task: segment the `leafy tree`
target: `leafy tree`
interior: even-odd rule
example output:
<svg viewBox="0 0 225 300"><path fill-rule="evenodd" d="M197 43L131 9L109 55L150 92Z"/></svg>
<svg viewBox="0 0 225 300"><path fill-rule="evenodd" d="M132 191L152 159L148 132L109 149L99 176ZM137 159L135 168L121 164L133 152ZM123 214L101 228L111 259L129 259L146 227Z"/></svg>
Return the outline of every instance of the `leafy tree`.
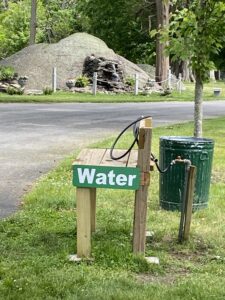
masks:
<svg viewBox="0 0 225 300"><path fill-rule="evenodd" d="M153 58L155 49L154 40L150 37L149 32L152 26L155 27L155 8L154 1L136 0L78 0L78 7L82 19L86 19L89 25L88 32L104 40L108 46L118 53L135 62L140 63L149 63L153 61Z"/></svg>
<svg viewBox="0 0 225 300"><path fill-rule="evenodd" d="M80 17L77 10L77 0L43 0L43 5L45 8L45 21L38 25L42 32L42 39L50 43L59 41L59 40L68 36L76 32L85 30L85 23Z"/></svg>
<svg viewBox="0 0 225 300"><path fill-rule="evenodd" d="M165 35L165 40L167 40L167 34L169 34L169 44L168 48L174 59L180 59L184 60L189 59L192 68L195 74L196 83L195 84L195 114L194 118L195 122L194 135L196 137L202 137L202 112L203 86L204 82L208 80L208 75L210 70L214 69L213 57L219 53L225 41L225 0L221 1L211 0L194 0L189 3L189 7L184 9L175 11L171 19L169 29Z"/></svg>
<svg viewBox="0 0 225 300"><path fill-rule="evenodd" d="M34 35L36 35L35 42L56 42L63 38L64 38L77 31L82 31L85 27L83 20L79 18L76 7L76 0L44 0L37 2L37 23L34 19L32 24L33 34L31 44L34 43ZM27 46L29 42L30 32L31 4L31 0L25 0L21 1L10 1L8 4L9 6L7 10L0 10L0 58L6 57L18 51Z"/></svg>
<svg viewBox="0 0 225 300"><path fill-rule="evenodd" d="M3 11L0 15L0 57L5 57L17 51L26 46L29 36L29 17L30 9L29 11L28 1L26 1L26 4L22 2L14 3L9 2L9 9Z"/></svg>

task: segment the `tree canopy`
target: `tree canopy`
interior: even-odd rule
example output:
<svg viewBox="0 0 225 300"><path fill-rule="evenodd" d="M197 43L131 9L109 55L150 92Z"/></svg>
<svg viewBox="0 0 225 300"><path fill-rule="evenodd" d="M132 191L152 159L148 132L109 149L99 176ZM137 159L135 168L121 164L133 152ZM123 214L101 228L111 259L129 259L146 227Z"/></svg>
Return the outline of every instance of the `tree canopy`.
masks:
<svg viewBox="0 0 225 300"><path fill-rule="evenodd" d="M189 59L192 68L195 74L196 81L195 96L195 126L194 135L198 137L202 136L202 107L203 85L204 81L208 80L209 71L215 68L215 57L218 56L225 42L225 0L221 1L213 0L193 0L188 5L188 6L174 12L171 18L168 30L164 31L165 35L164 40L169 42L168 51L173 57L173 59Z"/></svg>
<svg viewBox="0 0 225 300"><path fill-rule="evenodd" d="M84 31L94 35L104 40L110 48L134 62L143 63L154 63L155 47L155 40L149 36L149 31L156 26L156 11L154 0L147 1L143 0L118 0L114 1L110 0L39 0L37 7L37 26L36 43L43 42L53 43L78 31ZM28 45L29 37L29 28L31 4L31 0L26 0L14 1L10 0L7 8L0 7L0 56L5 57L19 50Z"/></svg>

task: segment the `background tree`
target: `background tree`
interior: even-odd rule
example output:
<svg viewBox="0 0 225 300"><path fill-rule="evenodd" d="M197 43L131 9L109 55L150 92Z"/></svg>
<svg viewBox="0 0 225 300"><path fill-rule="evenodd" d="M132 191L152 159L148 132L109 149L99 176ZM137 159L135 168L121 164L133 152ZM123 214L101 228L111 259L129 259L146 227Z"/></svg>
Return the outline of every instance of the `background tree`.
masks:
<svg viewBox="0 0 225 300"><path fill-rule="evenodd" d="M192 0L188 8L184 8L181 10L176 10L171 19L169 30L169 42L168 51L172 54L174 59L180 59L184 60L189 59L192 68L194 72L196 81L195 84L195 106L194 119L195 123L194 128L194 137L202 137L202 112L203 86L204 82L208 80L209 72L210 70L214 69L213 57L219 53L225 41L225 0L221 1L211 0ZM165 35L165 41L167 39L168 30Z"/></svg>
<svg viewBox="0 0 225 300"><path fill-rule="evenodd" d="M29 27L30 5L29 7L30 2L27 0L27 1L15 3L9 1L9 9L5 10L0 13L0 58L3 58L21 49L27 45L29 37Z"/></svg>
<svg viewBox="0 0 225 300"><path fill-rule="evenodd" d="M31 0L23 0L19 1L8 1L9 6L7 10L3 9L0 9L0 59L8 56L29 45L29 37L31 45L36 40L37 43L42 42L56 42L63 38L64 38L75 32L86 30L85 23L79 16L77 9L75 0L43 0L37 2L37 18L33 17L31 22ZM35 0L32 0L34 4Z"/></svg>
<svg viewBox="0 0 225 300"><path fill-rule="evenodd" d="M154 40L149 36L149 31L156 26L156 19L155 2L150 0L149 1L143 0L83 0L78 0L78 6L82 20L85 18L89 25L87 31L92 34L104 40L108 46L118 53L130 60L137 63L153 63L155 59L155 45Z"/></svg>
<svg viewBox="0 0 225 300"><path fill-rule="evenodd" d="M30 26L30 34L29 43L30 45L35 44L36 33L37 21L37 0L31 0L31 9Z"/></svg>
<svg viewBox="0 0 225 300"><path fill-rule="evenodd" d="M42 40L46 42L51 43L58 42L59 40L79 31L87 31L86 21L84 17L83 20L80 16L80 13L77 8L77 0L42 0L43 5L45 9L44 16L45 14L44 22L40 23L39 27L42 33Z"/></svg>
<svg viewBox="0 0 225 300"><path fill-rule="evenodd" d="M167 41L161 39L160 37L161 33L160 33L163 29L168 27L169 21L169 10L170 4L169 0L156 0L157 20L157 28L158 32L156 38L156 81L160 83L164 81L168 78L169 62L169 56L165 56L165 50L167 42Z"/></svg>

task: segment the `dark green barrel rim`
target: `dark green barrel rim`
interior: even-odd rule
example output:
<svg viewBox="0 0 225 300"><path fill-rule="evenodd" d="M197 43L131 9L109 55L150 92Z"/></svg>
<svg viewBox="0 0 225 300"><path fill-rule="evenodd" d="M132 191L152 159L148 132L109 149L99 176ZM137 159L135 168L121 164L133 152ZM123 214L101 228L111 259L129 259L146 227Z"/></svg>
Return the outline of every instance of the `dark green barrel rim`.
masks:
<svg viewBox="0 0 225 300"><path fill-rule="evenodd" d="M203 138L199 138L184 136L161 136L160 139L160 141L170 141L184 143L210 143L214 144L214 140L213 139Z"/></svg>

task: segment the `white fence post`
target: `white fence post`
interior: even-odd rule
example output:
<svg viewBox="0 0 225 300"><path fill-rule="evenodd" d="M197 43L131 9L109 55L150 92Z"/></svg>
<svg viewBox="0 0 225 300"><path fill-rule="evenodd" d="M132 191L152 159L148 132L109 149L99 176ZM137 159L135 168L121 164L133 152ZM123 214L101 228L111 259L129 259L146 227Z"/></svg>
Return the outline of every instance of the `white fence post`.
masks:
<svg viewBox="0 0 225 300"><path fill-rule="evenodd" d="M139 80L139 75L137 72L135 75L135 85L134 94L137 95L138 95Z"/></svg>
<svg viewBox="0 0 225 300"><path fill-rule="evenodd" d="M52 72L52 88L53 92L56 92L57 88L57 71L56 67L53 67Z"/></svg>
<svg viewBox="0 0 225 300"><path fill-rule="evenodd" d="M179 73L179 88L178 86L179 90L180 95L182 91L182 75L183 74Z"/></svg>
<svg viewBox="0 0 225 300"><path fill-rule="evenodd" d="M171 77L172 72L171 74L171 68L169 68L168 73L168 88L170 91L171 87L171 79L172 75Z"/></svg>
<svg viewBox="0 0 225 300"><path fill-rule="evenodd" d="M97 72L94 72L93 77L93 82L92 91L93 95L96 95L97 91Z"/></svg>

